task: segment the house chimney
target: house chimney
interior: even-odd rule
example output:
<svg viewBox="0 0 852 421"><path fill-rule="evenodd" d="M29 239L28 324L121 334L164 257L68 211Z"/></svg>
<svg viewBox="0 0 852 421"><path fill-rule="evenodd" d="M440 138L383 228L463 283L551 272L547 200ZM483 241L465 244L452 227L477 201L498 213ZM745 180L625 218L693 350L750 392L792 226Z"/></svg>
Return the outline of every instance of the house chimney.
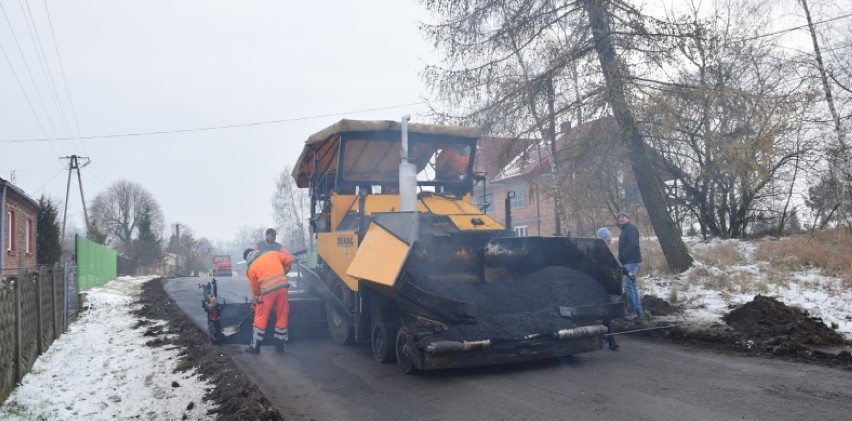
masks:
<svg viewBox="0 0 852 421"><path fill-rule="evenodd" d="M562 134L566 134L567 133L571 130L572 126L572 124L570 120L569 121L563 122L560 126L560 131Z"/></svg>

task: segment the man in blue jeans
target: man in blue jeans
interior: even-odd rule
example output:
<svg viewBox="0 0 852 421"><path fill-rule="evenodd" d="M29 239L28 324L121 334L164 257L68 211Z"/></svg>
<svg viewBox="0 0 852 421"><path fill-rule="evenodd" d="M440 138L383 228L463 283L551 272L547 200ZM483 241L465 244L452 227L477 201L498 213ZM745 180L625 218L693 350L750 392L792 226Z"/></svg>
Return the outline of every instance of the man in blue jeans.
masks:
<svg viewBox="0 0 852 421"><path fill-rule="evenodd" d="M643 312L640 295L635 282L635 276L640 266L642 259L639 244L639 235L638 230L634 225L630 223L630 215L624 211L617 213L617 219L621 232L619 237L618 250L619 261L628 274L623 274L623 286L627 296L628 302L631 308L641 320L643 316Z"/></svg>

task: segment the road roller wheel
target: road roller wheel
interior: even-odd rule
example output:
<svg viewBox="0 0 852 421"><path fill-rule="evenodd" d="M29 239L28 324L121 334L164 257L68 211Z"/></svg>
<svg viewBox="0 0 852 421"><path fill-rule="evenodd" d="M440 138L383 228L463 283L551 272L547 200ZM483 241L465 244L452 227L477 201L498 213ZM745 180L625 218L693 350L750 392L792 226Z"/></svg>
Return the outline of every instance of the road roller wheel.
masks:
<svg viewBox="0 0 852 421"><path fill-rule="evenodd" d="M326 303L326 312L328 329L331 337L334 342L342 345L354 343L354 328L351 323L344 315L340 314L336 307L330 303ZM349 292L340 280L336 280L331 289L334 295L344 303L348 307L351 300Z"/></svg>
<svg viewBox="0 0 852 421"><path fill-rule="evenodd" d="M412 374L418 371L414 363L414 340L413 336L406 327L401 327L398 331L396 338L396 355L398 365L403 372L407 374Z"/></svg>
<svg viewBox="0 0 852 421"><path fill-rule="evenodd" d="M384 321L375 321L371 330L371 342L373 354L376 360L382 363L392 362L396 358L395 337L400 324Z"/></svg>

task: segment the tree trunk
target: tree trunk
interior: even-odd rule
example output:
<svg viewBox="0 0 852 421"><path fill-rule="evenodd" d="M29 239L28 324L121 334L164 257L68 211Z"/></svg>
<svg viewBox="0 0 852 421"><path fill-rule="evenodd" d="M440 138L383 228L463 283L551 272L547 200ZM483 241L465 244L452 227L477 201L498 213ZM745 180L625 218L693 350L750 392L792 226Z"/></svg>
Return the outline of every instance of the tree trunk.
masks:
<svg viewBox="0 0 852 421"><path fill-rule="evenodd" d="M622 138L630 147L632 158L632 168L646 209L670 269L680 272L684 271L692 265L693 261L686 248L678 228L667 211L662 193L661 182L655 172L645 149L645 143L626 100L623 70L611 42L609 25L604 4L605 0L584 0L583 5L588 14L596 50L608 91L608 100L622 133Z"/></svg>
<svg viewBox="0 0 852 421"><path fill-rule="evenodd" d="M552 186L554 197L554 225L555 229L554 236L563 236L562 224L563 204L562 191L559 181L560 177L557 156L558 149L556 143L557 137L555 123L555 95L552 76L548 75L545 88L546 89L549 123L547 128L550 147L550 151L549 162L552 175Z"/></svg>
<svg viewBox="0 0 852 421"><path fill-rule="evenodd" d="M842 128L841 119L836 109L835 104L822 57L814 25L811 17L807 0L799 0L804 10L815 53L815 58L823 87L827 104L834 123L834 129L837 136L837 150L830 153L830 177L840 182L834 183L837 187L834 192L842 218L846 219L848 225L850 225L847 192L847 185L852 177L852 172L848 147L845 138L845 133Z"/></svg>

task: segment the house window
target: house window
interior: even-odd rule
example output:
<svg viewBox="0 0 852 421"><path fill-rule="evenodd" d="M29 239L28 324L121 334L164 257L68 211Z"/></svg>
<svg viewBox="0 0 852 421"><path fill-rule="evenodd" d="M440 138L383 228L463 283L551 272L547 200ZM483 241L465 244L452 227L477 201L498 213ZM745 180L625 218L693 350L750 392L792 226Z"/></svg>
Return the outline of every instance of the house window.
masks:
<svg viewBox="0 0 852 421"><path fill-rule="evenodd" d="M526 191L522 189L511 190L514 192L514 197L510 199L510 205L512 209L524 208L527 206L526 199Z"/></svg>
<svg viewBox="0 0 852 421"><path fill-rule="evenodd" d="M31 219L27 219L26 229L25 236L25 246L27 254L32 254L34 247L33 243L34 239L33 232L33 222Z"/></svg>
<svg viewBox="0 0 852 421"><path fill-rule="evenodd" d="M8 251L13 251L16 249L15 230L15 212L10 210L7 213L7 228L6 226L7 242L6 246Z"/></svg>
<svg viewBox="0 0 852 421"><path fill-rule="evenodd" d="M477 195L477 206L481 211L487 204L487 208L484 210L486 214L492 215L494 211L493 200L493 193L489 193L485 195Z"/></svg>
<svg viewBox="0 0 852 421"><path fill-rule="evenodd" d="M513 228L516 236L519 237L524 237L528 236L528 228L527 224L522 226L516 226Z"/></svg>

